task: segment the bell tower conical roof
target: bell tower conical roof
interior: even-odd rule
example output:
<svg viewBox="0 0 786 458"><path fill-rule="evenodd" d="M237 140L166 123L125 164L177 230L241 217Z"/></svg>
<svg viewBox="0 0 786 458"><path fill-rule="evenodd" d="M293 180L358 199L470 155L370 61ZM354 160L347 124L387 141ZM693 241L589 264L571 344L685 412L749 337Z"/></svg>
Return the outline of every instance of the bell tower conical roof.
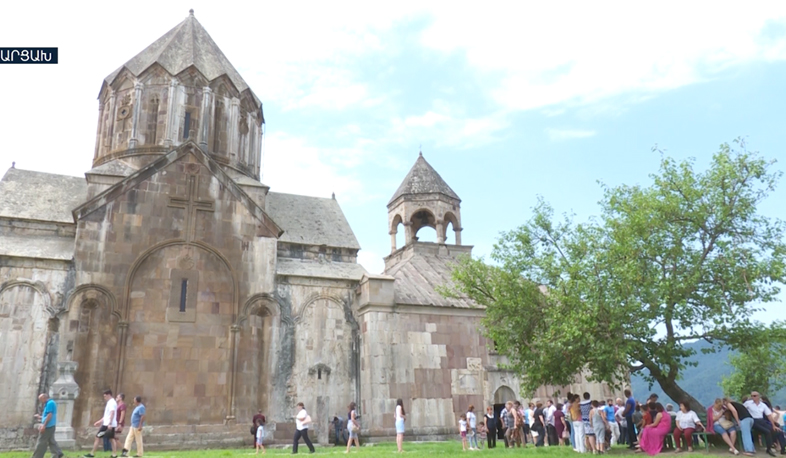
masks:
<svg viewBox="0 0 786 458"><path fill-rule="evenodd" d="M460 202L460 198L456 194L433 167L426 161L421 152L418 158L389 202L388 207L399 198L405 195L430 194L442 194L450 198Z"/></svg>

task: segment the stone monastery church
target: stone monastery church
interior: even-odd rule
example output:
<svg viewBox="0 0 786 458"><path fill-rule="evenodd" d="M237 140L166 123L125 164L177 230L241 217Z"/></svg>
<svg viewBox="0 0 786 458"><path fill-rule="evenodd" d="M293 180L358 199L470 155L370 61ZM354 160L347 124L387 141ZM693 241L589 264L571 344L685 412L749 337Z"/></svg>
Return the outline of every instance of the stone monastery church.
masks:
<svg viewBox="0 0 786 458"><path fill-rule="evenodd" d="M192 14L101 82L93 166L80 178L9 168L0 183L0 448L25 448L35 440L34 419L38 393L50 391L59 404L58 437L67 446L92 444L93 423L103 412L102 390L142 396L147 407L147 446L202 446L250 442L249 425L258 408L268 416L268 441L292 441L295 403L303 402L314 421L311 434L322 444L328 440L329 421L335 416L346 417L346 405L357 401L364 440L393 436L395 399L402 398L408 414L407 435L419 438L452 436L458 416L472 403L478 408L518 398L519 384L478 329L485 310L466 300L446 299L434 290L448 281L452 260L473 248L462 244L460 198L421 155L387 204L392 247L381 274L370 274L356 261L360 246L336 199L276 193L259 181L264 118L260 101ZM606 386L583 382L563 389L608 396ZM438 243L418 242L417 233L422 226L436 229ZM445 245L447 225L454 227L456 245ZM396 247L396 232L403 227L405 246ZM554 388L542 388L537 395L545 399Z"/></svg>

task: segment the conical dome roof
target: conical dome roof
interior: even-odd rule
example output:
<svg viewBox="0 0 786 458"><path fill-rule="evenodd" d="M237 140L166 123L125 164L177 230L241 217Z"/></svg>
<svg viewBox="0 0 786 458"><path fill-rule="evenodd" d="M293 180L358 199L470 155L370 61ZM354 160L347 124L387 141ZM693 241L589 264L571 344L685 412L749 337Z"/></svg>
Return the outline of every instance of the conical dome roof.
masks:
<svg viewBox="0 0 786 458"><path fill-rule="evenodd" d="M124 67L128 69L134 76L138 76L156 62L173 75L177 75L192 65L211 81L225 74L230 79L240 93L250 88L219 48L201 24L196 19L191 9L189 16L183 21L104 79L106 84L111 84Z"/></svg>
<svg viewBox="0 0 786 458"><path fill-rule="evenodd" d="M389 202L388 205L403 195L428 194L439 193L460 201L460 199L457 195L428 162L424 158L421 153L413 166Z"/></svg>

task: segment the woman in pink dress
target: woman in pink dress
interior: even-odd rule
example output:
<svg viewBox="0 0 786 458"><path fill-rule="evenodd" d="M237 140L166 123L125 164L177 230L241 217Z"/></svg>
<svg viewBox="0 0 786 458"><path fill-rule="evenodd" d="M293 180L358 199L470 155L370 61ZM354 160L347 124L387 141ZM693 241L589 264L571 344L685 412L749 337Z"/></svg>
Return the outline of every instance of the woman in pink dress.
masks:
<svg viewBox="0 0 786 458"><path fill-rule="evenodd" d="M639 444L639 450L646 452L649 456L654 456L660 453L663 447L664 439L671 431L671 418L669 413L664 411L662 404L656 402L655 407L656 415L652 423L645 426L642 432Z"/></svg>

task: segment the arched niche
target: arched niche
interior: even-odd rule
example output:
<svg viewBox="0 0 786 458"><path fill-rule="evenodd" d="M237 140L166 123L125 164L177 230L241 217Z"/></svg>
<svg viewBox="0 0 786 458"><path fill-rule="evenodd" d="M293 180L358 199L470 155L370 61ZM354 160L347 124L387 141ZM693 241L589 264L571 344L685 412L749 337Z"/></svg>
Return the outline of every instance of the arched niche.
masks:
<svg viewBox="0 0 786 458"><path fill-rule="evenodd" d="M297 400L305 403L312 418L327 418L337 412L343 412L349 403L356 400L352 366L353 338L353 324L348 320L344 299L332 295L316 294L307 298L299 308L300 312L295 320L295 355L292 376L292 385L298 387ZM326 424L315 425L315 435L321 443L328 439Z"/></svg>
<svg viewBox="0 0 786 458"><path fill-rule="evenodd" d="M0 349L1 370L0 375L0 403L3 407L0 411L0 424L6 425L30 424L30 413L34 408L46 351L48 321L53 318L50 312L50 295L43 283L22 279L17 279L0 284L0 338L2 342Z"/></svg>
<svg viewBox="0 0 786 458"><path fill-rule="evenodd" d="M62 312L67 315L69 323L75 323L74 333L70 337L74 340L66 347L73 350L73 355L63 355L78 363L74 378L81 388L82 395L77 398L74 405L74 426L90 427L92 423L91 413L103 408L104 402L101 392L106 389L116 390L115 383L118 366L118 343L120 315L118 311L114 295L105 287L94 284L82 284L71 291L66 302L66 309Z"/></svg>
<svg viewBox="0 0 786 458"><path fill-rule="evenodd" d="M292 322L286 319L282 322L279 303L269 294L257 294L245 301L238 319L237 372L235 404L237 418L251 418L258 409L269 413L273 381L273 374L278 363L276 349L279 345L283 326L291 326Z"/></svg>
<svg viewBox="0 0 786 458"><path fill-rule="evenodd" d="M230 391L233 361L231 328L236 316L236 290L234 273L224 257L214 249L202 244L168 242L144 252L132 266L129 273L123 312L128 324L125 337L121 385L118 389L139 394L159 407L148 413L151 423L178 425L193 424L221 424L230 413Z"/></svg>

